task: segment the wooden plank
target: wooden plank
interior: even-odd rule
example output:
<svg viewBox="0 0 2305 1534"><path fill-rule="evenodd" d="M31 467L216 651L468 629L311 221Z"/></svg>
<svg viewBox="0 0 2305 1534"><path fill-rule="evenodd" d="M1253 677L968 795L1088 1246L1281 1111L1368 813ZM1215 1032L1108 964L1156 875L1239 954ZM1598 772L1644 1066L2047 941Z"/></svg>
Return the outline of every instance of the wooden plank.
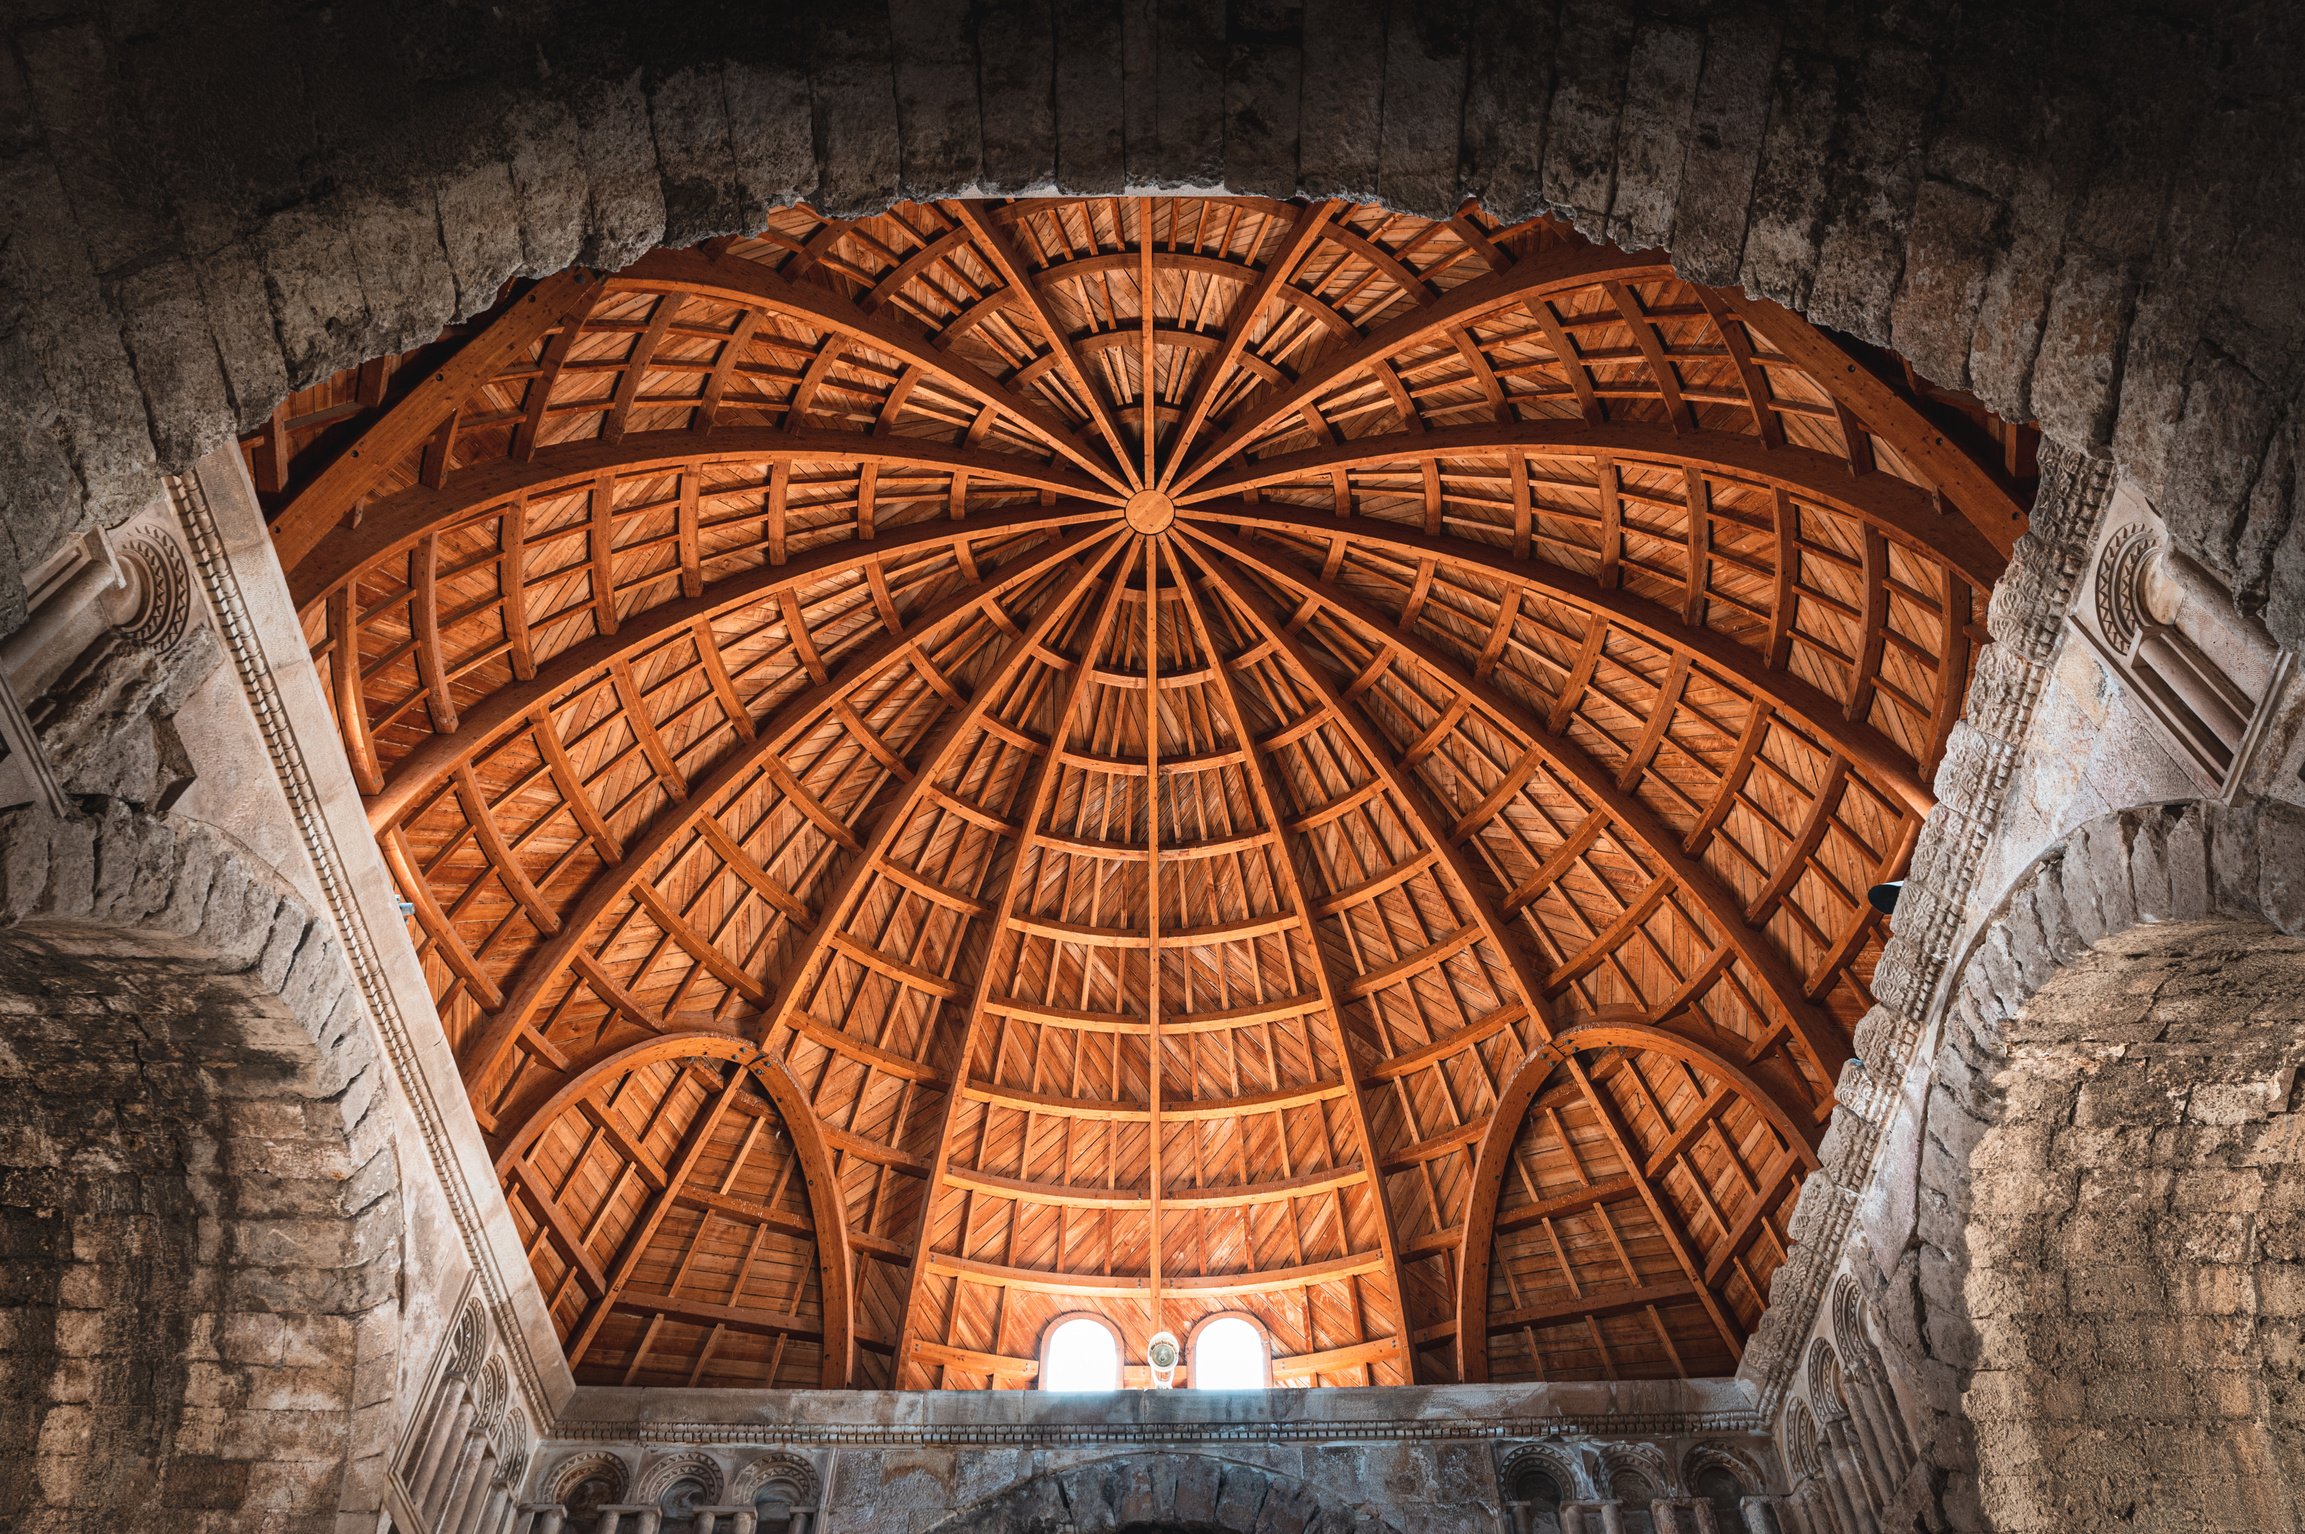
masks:
<svg viewBox="0 0 2305 1534"><path fill-rule="evenodd" d="M639 1290L619 1290L614 1298L614 1308L705 1326L722 1326L731 1330L814 1341L823 1339L822 1324L789 1312L729 1306L691 1298Z"/></svg>
<svg viewBox="0 0 2305 1534"><path fill-rule="evenodd" d="M1698 1286L1690 1282L1644 1285L1577 1295L1518 1308L1490 1316L1487 1329L1491 1334L1533 1326L1547 1326L1645 1308L1688 1301L1698 1297Z"/></svg>
<svg viewBox="0 0 2305 1534"><path fill-rule="evenodd" d="M1507 425L1486 424L1354 437L1313 449L1272 454L1206 477L1181 500L1178 513L1275 487L1303 487L1339 469L1349 471L1488 458L1517 451L1538 457L1642 463L1677 473L1695 469L1726 479L1787 491L1867 523L1923 555L1951 563L1980 587L1989 588L2005 566L2007 555L1968 523L1941 514L1929 492L1886 473L1852 479L1844 463L1812 449L1790 446L1768 450L1750 435L1695 428L1679 433L1641 422L1594 427L1550 419L1530 419Z"/></svg>
<svg viewBox="0 0 2305 1534"><path fill-rule="evenodd" d="M909 652L903 642L885 637L865 646L831 688L810 690L789 701L753 741L724 756L697 782L687 800L667 806L642 827L622 859L604 866L568 909L561 934L536 948L525 960L506 993L506 1003L459 1057L471 1081L485 1073L537 1006L571 952L587 944L597 927L666 851L683 844L692 825L736 787L777 761L779 754L821 721L837 698L870 682L883 666ZM1033 578L1111 534L1105 531L1062 539L1018 561L999 577L956 593L925 615L914 632L932 631L990 601L1014 585ZM837 920L830 904L825 919Z"/></svg>

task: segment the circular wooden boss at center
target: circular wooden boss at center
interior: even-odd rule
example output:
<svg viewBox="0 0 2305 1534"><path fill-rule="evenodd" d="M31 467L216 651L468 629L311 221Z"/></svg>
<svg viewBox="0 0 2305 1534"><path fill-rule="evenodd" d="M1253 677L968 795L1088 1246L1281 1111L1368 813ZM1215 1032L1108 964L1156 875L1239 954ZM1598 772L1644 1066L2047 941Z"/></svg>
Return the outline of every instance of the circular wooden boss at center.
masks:
<svg viewBox="0 0 2305 1534"><path fill-rule="evenodd" d="M1147 488L1133 494L1125 506L1125 518L1132 530L1145 535L1158 534L1168 529L1175 517L1174 504L1168 495L1157 489Z"/></svg>

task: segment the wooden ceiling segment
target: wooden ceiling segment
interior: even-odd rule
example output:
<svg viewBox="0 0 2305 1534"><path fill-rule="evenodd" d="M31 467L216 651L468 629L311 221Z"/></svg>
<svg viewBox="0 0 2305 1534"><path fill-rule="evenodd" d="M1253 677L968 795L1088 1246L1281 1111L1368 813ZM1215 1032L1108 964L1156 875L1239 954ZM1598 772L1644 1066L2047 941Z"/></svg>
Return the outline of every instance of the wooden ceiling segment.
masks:
<svg viewBox="0 0 2305 1534"><path fill-rule="evenodd" d="M1256 1316L1291 1384L1722 1372L1756 1322L1883 934L1862 892L1902 870L1966 682L1973 624L2022 504L1946 411L1799 322L1551 226L1241 199L1129 198L909 205L853 222L785 209L760 234L536 286L437 345L305 391L247 444L351 761L484 1131L581 1378L649 1383L1013 1386L1030 1382L1040 1327L1084 1305L1113 1319L1130 1348L1223 1308Z"/></svg>
<svg viewBox="0 0 2305 1534"><path fill-rule="evenodd" d="M718 1038L669 1039L633 1046L579 1076L534 1118L497 1160L510 1206L580 1382L609 1384L839 1386L849 1377L849 1269L828 1162L798 1094L778 1064Z"/></svg>

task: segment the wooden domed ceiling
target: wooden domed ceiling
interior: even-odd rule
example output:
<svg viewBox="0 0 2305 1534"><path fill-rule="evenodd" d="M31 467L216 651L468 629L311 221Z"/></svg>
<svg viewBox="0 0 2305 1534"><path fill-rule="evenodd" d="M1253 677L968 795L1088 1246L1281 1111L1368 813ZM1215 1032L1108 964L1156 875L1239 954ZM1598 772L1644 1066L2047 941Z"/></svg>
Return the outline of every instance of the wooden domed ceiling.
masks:
<svg viewBox="0 0 2305 1534"><path fill-rule="evenodd" d="M1042 1330L1067 1311L1104 1313L1139 1361L1149 1333L1234 1309L1268 1329L1283 1383L1723 1374L1758 1320L1882 940L1864 889L1902 872L1965 684L1983 598L2023 522L2008 476L2020 434L1955 415L1792 317L1557 228L1226 198L909 205L853 222L785 211L760 235L537 282L438 345L306 391L245 445L359 784L482 1127L579 1379L620 1384L970 1386L1030 1384Z"/></svg>

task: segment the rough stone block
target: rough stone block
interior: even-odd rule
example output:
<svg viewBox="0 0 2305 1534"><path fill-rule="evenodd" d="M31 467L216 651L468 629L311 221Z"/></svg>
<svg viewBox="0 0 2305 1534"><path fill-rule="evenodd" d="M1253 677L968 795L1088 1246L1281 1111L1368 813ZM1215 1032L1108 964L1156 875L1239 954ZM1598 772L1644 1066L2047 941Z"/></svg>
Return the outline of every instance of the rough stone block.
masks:
<svg viewBox="0 0 2305 1534"><path fill-rule="evenodd" d="M984 158L981 125L986 116L1004 109L999 101L979 103L977 62L972 51L954 46L966 34L969 6L962 0L895 0L889 11L889 40L892 48L896 113L901 146L900 190L908 197L936 197L977 184L982 179Z"/></svg>
<svg viewBox="0 0 2305 1534"><path fill-rule="evenodd" d="M1690 127L1704 54L1703 35L1693 28L1650 25L1636 31L1629 59L1626 95L1618 132L1615 181L1608 220L1610 239L1630 250L1662 246L1672 230L1691 136Z"/></svg>
<svg viewBox="0 0 2305 1534"><path fill-rule="evenodd" d="M1759 171L1772 70L1775 65L1780 33L1774 17L1723 13L1706 24L1703 57L1669 243L1678 266L1693 281L1726 285L1737 282L1755 179Z"/></svg>

